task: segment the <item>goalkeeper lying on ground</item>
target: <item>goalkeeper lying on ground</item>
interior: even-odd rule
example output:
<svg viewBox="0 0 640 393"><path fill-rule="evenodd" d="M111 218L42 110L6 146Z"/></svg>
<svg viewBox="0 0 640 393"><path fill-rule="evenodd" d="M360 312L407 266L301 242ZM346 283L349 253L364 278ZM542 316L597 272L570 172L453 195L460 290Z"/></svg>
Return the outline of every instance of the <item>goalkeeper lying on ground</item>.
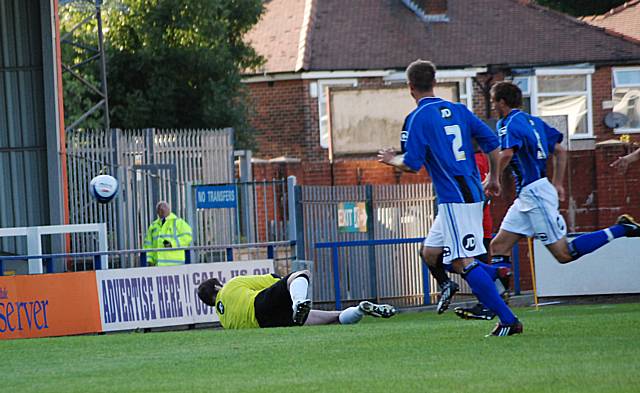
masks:
<svg viewBox="0 0 640 393"><path fill-rule="evenodd" d="M283 278L271 274L251 276L237 276L223 286L218 279L213 278L203 282L198 288L198 296L206 304L215 308L221 324L224 328L229 329L280 327L299 325L317 325L338 323L343 324L351 324L359 322L366 315L377 317L388 318L396 314L396 309L389 305L380 305L365 301L360 302L358 306L348 308L342 311L329 311L311 310L311 301L307 296L309 281L309 271L305 270L292 273Z"/></svg>

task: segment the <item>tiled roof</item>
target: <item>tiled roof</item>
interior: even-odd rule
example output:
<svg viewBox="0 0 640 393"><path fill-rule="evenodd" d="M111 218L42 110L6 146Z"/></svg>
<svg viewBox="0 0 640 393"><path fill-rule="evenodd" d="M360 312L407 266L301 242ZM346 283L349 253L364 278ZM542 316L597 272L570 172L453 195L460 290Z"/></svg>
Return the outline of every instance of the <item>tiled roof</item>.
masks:
<svg viewBox="0 0 640 393"><path fill-rule="evenodd" d="M265 5L265 10L259 22L244 38L267 60L263 71L273 73L295 71L298 58L302 27L305 20L305 4L311 0L266 0Z"/></svg>
<svg viewBox="0 0 640 393"><path fill-rule="evenodd" d="M615 63L640 61L640 44L631 41L566 15L536 5L524 0L448 0L448 22L425 23L400 0L307 0L312 6L307 18L303 17L304 5L302 0L272 0L267 3L268 11L250 35L258 52L268 58L265 72L352 70L401 69L417 58L429 59L442 68L496 65L522 66L582 63ZM300 32L306 18L309 29L302 54L295 55L300 47ZM277 34L286 29L287 34Z"/></svg>
<svg viewBox="0 0 640 393"><path fill-rule="evenodd" d="M604 14L586 17L581 18L586 22L630 37L639 41L640 43L640 0L636 0L627 2L620 6L615 8Z"/></svg>

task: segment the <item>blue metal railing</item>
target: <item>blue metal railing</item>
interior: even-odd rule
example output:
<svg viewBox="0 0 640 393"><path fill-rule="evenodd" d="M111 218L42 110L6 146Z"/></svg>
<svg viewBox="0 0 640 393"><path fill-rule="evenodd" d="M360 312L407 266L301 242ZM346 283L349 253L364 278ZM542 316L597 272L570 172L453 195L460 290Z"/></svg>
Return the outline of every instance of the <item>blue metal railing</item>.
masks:
<svg viewBox="0 0 640 393"><path fill-rule="evenodd" d="M396 239L362 240L354 241L324 242L315 243L315 248L331 248L331 257L333 269L333 276L335 295L335 304L336 310L342 310L341 299L339 260L338 248L344 247L372 246L402 244L419 243L423 242L425 238L398 238ZM428 278L428 270L423 268L423 283L425 294L425 300L428 296L429 290Z"/></svg>
<svg viewBox="0 0 640 393"><path fill-rule="evenodd" d="M150 252L163 251L177 251L181 250L185 251L185 264L192 264L192 252L199 252L224 251L226 254L226 261L230 262L234 260L234 249L262 248L266 249L267 259L273 259L275 254L275 249L279 247L289 247L294 249L295 241L279 241L275 242L250 243L238 244L214 245L173 248L147 249L117 250L113 251L91 252L63 253L36 255L22 255L0 256L0 276L4 275L4 261L26 261L34 259L42 259L46 266L48 272L52 272L53 268L53 261L57 259L80 258L93 258L95 270L100 270L106 268L102 263L102 256L140 255L140 267L147 267L146 253Z"/></svg>
<svg viewBox="0 0 640 393"><path fill-rule="evenodd" d="M396 238L394 239L364 240L352 241L322 242L315 243L315 248L327 248L331 249L331 258L333 270L333 278L335 294L335 304L336 310L342 310L340 282L339 257L338 248L343 247L374 246L383 245L411 244L412 243L422 243L425 238ZM519 250L517 242L513 248L514 284L514 291L516 295L520 295L520 286L519 279L520 275L519 260ZM422 262L423 289L424 293L424 304L430 304L430 300L429 273L428 268L424 262Z"/></svg>

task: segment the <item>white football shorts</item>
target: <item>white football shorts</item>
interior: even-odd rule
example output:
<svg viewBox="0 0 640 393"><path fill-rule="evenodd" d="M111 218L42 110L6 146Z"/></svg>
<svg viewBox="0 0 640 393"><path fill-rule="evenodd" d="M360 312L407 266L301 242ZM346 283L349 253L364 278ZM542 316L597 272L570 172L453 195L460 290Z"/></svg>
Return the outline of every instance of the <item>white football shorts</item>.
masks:
<svg viewBox="0 0 640 393"><path fill-rule="evenodd" d="M501 225L500 229L505 230L509 232L537 238L545 245L552 244L566 236L567 230L565 220L559 212L559 203L557 191L553 185L545 177L534 182L524 187L521 191L519 196L509 209Z"/></svg>
<svg viewBox="0 0 640 393"><path fill-rule="evenodd" d="M443 248L443 262L448 265L455 259L472 257L486 253L483 243L483 227L482 223L483 217L483 202L475 203L446 203L438 205L438 213L430 230L423 244L427 247L439 247Z"/></svg>

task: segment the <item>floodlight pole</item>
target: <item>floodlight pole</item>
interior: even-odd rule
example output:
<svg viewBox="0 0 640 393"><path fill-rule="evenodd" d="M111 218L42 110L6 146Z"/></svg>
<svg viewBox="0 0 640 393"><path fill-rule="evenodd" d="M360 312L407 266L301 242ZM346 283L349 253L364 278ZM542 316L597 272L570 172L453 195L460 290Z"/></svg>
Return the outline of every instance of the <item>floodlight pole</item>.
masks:
<svg viewBox="0 0 640 393"><path fill-rule="evenodd" d="M63 64L63 69L81 82L86 87L97 95L100 100L71 123L64 131L69 132L82 123L90 116L98 110L103 109L103 129L111 134L113 151L110 169L111 174L122 181L124 179L123 172L119 167L118 130L111 130L110 125L106 56L105 57L102 11L104 0L71 0L66 2L91 4L92 14L86 17L62 37L61 42L86 50L90 56L80 63L69 65ZM97 48L89 44L73 42L72 33L83 25L91 22L95 18L97 25ZM80 67L97 60L99 62L100 76L100 84L99 89L75 70ZM124 220L121 203L116 203L115 210L116 227L120 228ZM119 229L116 233L118 248L124 248L124 234ZM125 197L124 191L120 191L117 198L119 202Z"/></svg>
<svg viewBox="0 0 640 393"><path fill-rule="evenodd" d="M103 4L103 0L95 0L93 13L85 18L75 26L61 38L61 44L66 44L82 48L95 54L82 62L74 65L69 65L63 64L63 70L68 72L101 98L99 102L86 111L78 118L65 128L66 133L71 131L83 122L93 113L102 108L103 112L103 126L105 130L110 130L109 106L106 70L106 58L104 50L104 39L102 18L101 11ZM72 41L72 33L79 28L95 18L97 22L98 43L96 48L89 45L78 43ZM101 85L99 89L84 78L74 69L98 59L100 67L100 81ZM87 1L72 1L67 2L82 3Z"/></svg>
<svg viewBox="0 0 640 393"><path fill-rule="evenodd" d="M100 58L101 84L102 96L104 100L104 118L105 130L110 130L109 106L106 71L106 58L104 50L104 42L103 27L101 11L102 0L96 0L96 14L98 33L98 47ZM116 148L116 155L117 153L117 146ZM117 165L117 160L115 162Z"/></svg>

